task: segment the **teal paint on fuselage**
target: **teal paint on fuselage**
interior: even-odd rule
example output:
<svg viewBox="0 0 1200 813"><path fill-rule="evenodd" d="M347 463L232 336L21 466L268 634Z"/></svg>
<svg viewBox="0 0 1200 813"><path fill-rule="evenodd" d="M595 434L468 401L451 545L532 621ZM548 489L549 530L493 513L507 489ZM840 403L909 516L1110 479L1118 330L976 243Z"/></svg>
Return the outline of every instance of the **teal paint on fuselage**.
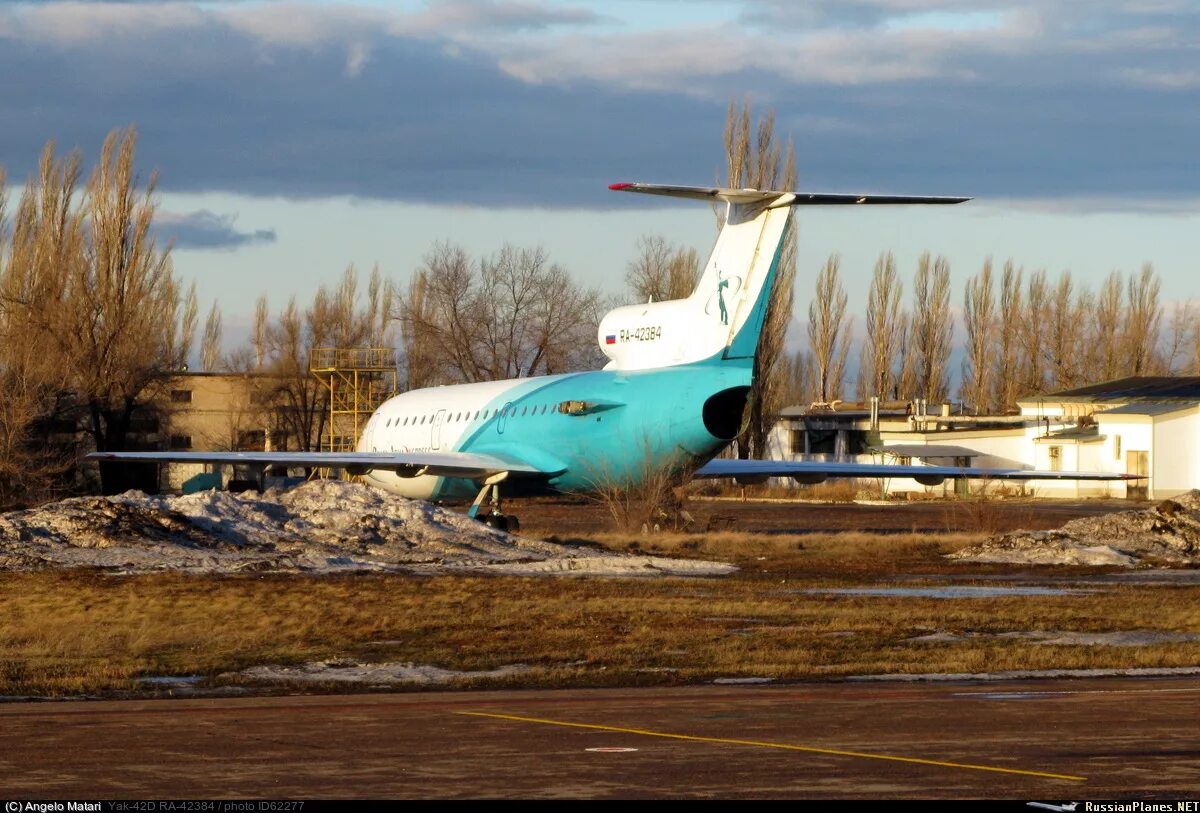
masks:
<svg viewBox="0 0 1200 813"><path fill-rule="evenodd" d="M639 482L647 472L668 462L679 468L705 463L730 441L713 436L705 427L703 410L706 399L723 390L750 385L752 371L750 365L727 362L698 364L643 371L600 371L525 379L487 407L494 410L509 404L506 416L492 418L456 445L455 450L511 457L548 468L566 468L563 474L548 480L510 478L505 484L506 494L590 491L599 485ZM474 497L480 486L466 478L442 478L432 495L436 499ZM618 402L621 406L590 414L568 415L555 411L557 404L567 400Z"/></svg>

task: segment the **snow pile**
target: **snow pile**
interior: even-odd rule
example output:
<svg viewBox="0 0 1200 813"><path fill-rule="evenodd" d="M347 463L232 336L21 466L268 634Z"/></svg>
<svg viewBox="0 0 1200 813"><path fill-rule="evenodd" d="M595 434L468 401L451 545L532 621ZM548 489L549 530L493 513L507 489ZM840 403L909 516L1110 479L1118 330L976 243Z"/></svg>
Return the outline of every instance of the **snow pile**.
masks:
<svg viewBox="0 0 1200 813"><path fill-rule="evenodd" d="M449 683L456 680L507 677L528 671L528 667L521 664L506 666L491 670L471 671L456 671L430 665L405 662L362 663L354 661L316 661L294 666L267 665L254 667L221 677L232 677L257 683L342 683L378 686L403 685L437 685Z"/></svg>
<svg viewBox="0 0 1200 813"><path fill-rule="evenodd" d="M1015 631L999 633L969 632L958 634L946 631L940 631L906 639L910 643L949 644L984 639L1015 640L1029 640L1038 645L1057 646L1095 646L1136 647L1175 643L1188 643L1200 640L1200 634L1153 630L1122 630L1106 632L1090 632L1037 630L1033 631Z"/></svg>
<svg viewBox="0 0 1200 813"><path fill-rule="evenodd" d="M658 575L662 574L711 575L730 573L736 568L719 563L614 554L579 549L510 535L426 502L395 497L362 484L337 481L312 481L290 490L241 495L210 491L184 496L153 496L134 491L111 497L77 498L0 516L0 569L41 569L51 567L87 567L129 572L168 570L216 573L255 571L407 570L425 573L480 570L527 574Z"/></svg>
<svg viewBox="0 0 1200 813"><path fill-rule="evenodd" d="M865 681L914 682L968 682L1064 678L1129 677L1172 677L1200 675L1200 667L1136 667L1132 668L1108 668L1013 670L979 673L889 673L849 676L845 679L850 682ZM1022 696L1034 696L1037 692L1024 692Z"/></svg>
<svg viewBox="0 0 1200 813"><path fill-rule="evenodd" d="M1149 509L1120 512L1070 521L1060 529L1047 531L1017 531L995 537L981 544L952 553L950 557L969 561L1030 564L1115 565L1130 567L1141 565L1186 565L1200 563L1200 491L1194 490L1176 498L1164 501Z"/></svg>

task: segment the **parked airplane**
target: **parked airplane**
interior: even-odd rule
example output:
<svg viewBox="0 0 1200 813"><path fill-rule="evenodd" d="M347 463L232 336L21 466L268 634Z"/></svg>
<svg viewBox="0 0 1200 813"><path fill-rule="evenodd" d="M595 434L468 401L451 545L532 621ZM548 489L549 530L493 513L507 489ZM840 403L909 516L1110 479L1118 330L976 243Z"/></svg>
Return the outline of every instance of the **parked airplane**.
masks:
<svg viewBox="0 0 1200 813"><path fill-rule="evenodd" d="M623 183L610 189L726 203L726 219L694 292L684 299L623 306L609 312L599 323L598 343L609 361L602 370L429 388L407 392L389 399L369 418L355 452L103 452L88 456L103 461L173 461L287 467L337 467L365 476L371 484L402 496L421 499L475 498L468 514L476 517L486 499L491 507L482 518L494 527L517 529L516 519L501 513L501 486L509 496L596 490L612 484L637 482L653 470L692 471L695 478L737 478L747 482L782 476L813 484L829 477L912 477L928 485L959 477L1003 479L1122 479L1124 475L1096 472L1061 472L906 465L713 459L739 432L743 411L754 375L756 354L793 205L958 204L970 198L819 194Z"/></svg>

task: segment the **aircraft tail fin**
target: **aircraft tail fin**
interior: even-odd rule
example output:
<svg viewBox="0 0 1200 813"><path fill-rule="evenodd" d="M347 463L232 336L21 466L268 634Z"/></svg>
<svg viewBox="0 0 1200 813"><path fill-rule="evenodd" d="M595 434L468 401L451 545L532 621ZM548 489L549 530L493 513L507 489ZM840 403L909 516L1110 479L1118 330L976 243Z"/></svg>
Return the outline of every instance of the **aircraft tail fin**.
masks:
<svg viewBox="0 0 1200 813"><path fill-rule="evenodd" d="M601 349L611 360L607 368L625 370L651 369L702 362L753 364L777 276L794 205L955 204L970 198L781 192L741 189L625 183L609 186L615 190L727 203L725 220L693 294L684 299L625 306L610 311L601 321L597 335Z"/></svg>

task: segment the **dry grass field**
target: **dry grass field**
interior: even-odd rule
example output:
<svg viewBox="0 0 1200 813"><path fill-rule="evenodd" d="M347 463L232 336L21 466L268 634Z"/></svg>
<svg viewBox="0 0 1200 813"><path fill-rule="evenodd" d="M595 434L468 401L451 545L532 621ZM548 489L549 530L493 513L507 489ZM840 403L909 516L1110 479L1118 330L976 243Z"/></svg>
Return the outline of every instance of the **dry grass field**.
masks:
<svg viewBox="0 0 1200 813"><path fill-rule="evenodd" d="M293 664L319 660L414 662L459 670L482 670L523 663L523 673L460 684L478 686L598 686L690 683L720 678L812 679L890 672L977 672L1009 669L1200 666L1200 641L1132 646L1068 646L997 635L1025 631L1103 632L1141 630L1200 634L1200 587L1100 583L1078 593L957 598L829 594L810 590L865 585L1009 585L1064 580L1070 569L1014 569L946 561L942 554L980 539L979 533L814 531L803 534L747 531L649 537L596 533L574 543L735 562L742 570L730 577L645 579L370 575L206 577L168 574L130 577L85 573L0 573L0 695L60 696L148 691L139 678L164 675L202 675L202 686L218 687L239 681L231 673L260 663ZM968 637L945 644L911 640L937 631Z"/></svg>

